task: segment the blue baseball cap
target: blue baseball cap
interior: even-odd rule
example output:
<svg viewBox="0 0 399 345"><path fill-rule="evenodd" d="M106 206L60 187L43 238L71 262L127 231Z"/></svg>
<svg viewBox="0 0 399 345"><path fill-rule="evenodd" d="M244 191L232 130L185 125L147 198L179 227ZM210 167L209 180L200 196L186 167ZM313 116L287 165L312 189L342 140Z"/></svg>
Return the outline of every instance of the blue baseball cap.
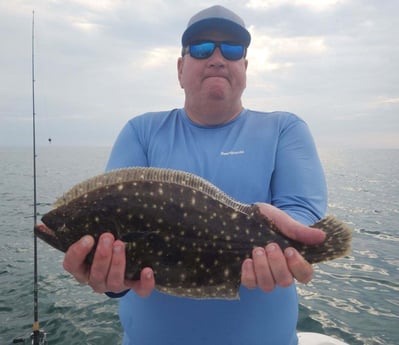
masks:
<svg viewBox="0 0 399 345"><path fill-rule="evenodd" d="M206 30L216 30L231 33L236 36L238 42L248 47L251 40L251 35L245 27L243 19L230 10L222 6L216 5L203 10L194 15L189 21L187 27L182 36L182 46L184 47L189 44L193 37Z"/></svg>

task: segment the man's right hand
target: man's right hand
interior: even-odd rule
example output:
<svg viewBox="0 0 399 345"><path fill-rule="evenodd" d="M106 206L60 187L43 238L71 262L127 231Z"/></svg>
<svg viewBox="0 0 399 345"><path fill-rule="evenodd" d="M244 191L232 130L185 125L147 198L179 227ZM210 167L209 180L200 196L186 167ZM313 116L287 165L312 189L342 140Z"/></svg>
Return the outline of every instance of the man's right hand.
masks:
<svg viewBox="0 0 399 345"><path fill-rule="evenodd" d="M155 286L155 281L153 272L151 268L144 268L141 272L140 280L136 281L124 279L124 275L126 263L125 246L123 242L119 240L115 240L111 233L105 233L100 236L91 267L85 263L85 259L93 247L95 242L93 237L86 235L77 242L70 246L64 257L63 266L65 270L72 274L79 283L89 285L96 292L101 293L108 292L119 293L131 289L135 291L140 297L146 297L150 295Z"/></svg>

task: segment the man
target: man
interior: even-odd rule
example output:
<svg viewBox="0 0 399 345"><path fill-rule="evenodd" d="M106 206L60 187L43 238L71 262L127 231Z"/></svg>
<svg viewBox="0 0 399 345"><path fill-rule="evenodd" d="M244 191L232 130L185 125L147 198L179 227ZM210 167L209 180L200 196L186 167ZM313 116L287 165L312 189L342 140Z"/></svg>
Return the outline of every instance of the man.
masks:
<svg viewBox="0 0 399 345"><path fill-rule="evenodd" d="M263 113L242 108L241 96L246 86L247 52L251 37L240 17L224 7L215 6L204 10L192 17L182 37L182 55L178 60L178 77L185 94L185 108L141 115L130 120L121 132L115 144L108 163L107 170L130 166L150 166L170 168L192 172L209 180L235 199L247 203L261 202L262 211L284 230L287 236L309 244L323 242L324 232L306 227L323 216L326 208L326 187L323 173L313 141L306 124L295 115L283 112ZM104 292L113 297L120 297L120 316L124 331L124 345L133 344L246 344L297 345L296 327L298 312L298 304L294 279L306 283L312 278L312 268L292 247L283 251L275 244L253 249L252 258L243 261L240 300L199 300L169 296L154 290L156 279L150 267L142 270L140 281L128 281L123 278L125 263L124 244L108 233L101 236L91 268L84 265L84 258L93 246L93 238L86 237L71 246L65 256L64 266L79 282L88 283L96 292Z"/></svg>

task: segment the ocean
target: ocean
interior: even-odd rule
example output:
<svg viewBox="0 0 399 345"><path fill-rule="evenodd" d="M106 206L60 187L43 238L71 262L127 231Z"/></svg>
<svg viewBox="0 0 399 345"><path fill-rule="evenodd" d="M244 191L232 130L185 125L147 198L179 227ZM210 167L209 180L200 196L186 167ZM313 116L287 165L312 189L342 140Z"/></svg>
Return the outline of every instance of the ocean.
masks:
<svg viewBox="0 0 399 345"><path fill-rule="evenodd" d="M329 149L320 151L327 178L329 193L329 213L348 223L353 230L353 247L351 256L315 266L315 278L307 285L298 284L300 311L298 330L322 333L338 338L352 345L399 345L399 150L363 150ZM31 148L0 148L0 345L10 345L15 338L28 337L32 329L33 319L33 162ZM117 313L117 302L78 284L62 269L63 254L38 240L39 284L39 314L40 326L46 331L49 344L67 345L121 344L121 329ZM53 201L72 185L103 171L110 149L105 147L91 148L62 148L50 145L37 148L37 205L38 217L49 210Z"/></svg>

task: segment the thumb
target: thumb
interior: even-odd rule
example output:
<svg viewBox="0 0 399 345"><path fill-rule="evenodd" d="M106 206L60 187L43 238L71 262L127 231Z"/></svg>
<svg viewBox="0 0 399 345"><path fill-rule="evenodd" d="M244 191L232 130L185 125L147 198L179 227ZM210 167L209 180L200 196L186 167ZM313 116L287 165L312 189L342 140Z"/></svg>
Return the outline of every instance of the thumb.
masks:
<svg viewBox="0 0 399 345"><path fill-rule="evenodd" d="M258 203L256 205L261 213L265 216L285 235L291 239L307 244L311 245L320 243L324 241L326 236L325 232L319 229L310 227L302 224L291 217L285 212L272 205L264 203Z"/></svg>

